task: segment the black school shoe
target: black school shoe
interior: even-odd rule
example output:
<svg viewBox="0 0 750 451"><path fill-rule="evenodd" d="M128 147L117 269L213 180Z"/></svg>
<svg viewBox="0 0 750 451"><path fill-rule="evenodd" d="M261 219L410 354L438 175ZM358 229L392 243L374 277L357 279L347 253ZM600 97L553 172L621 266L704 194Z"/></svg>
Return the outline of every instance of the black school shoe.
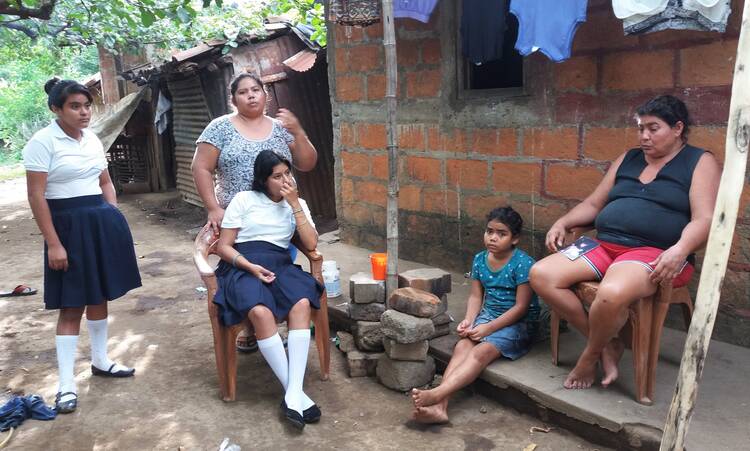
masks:
<svg viewBox="0 0 750 451"><path fill-rule="evenodd" d="M112 377L119 378L129 377L133 376L135 372L135 368L130 368L127 370L122 370L114 372L112 371L116 364L112 364L108 370L103 370L96 367L92 364L91 367L92 374L96 376Z"/></svg>
<svg viewBox="0 0 750 451"><path fill-rule="evenodd" d="M290 424L294 427L300 430L303 430L305 426L305 422L303 416L298 412L294 410L287 407L285 400L283 400L281 404L281 413Z"/></svg>
<svg viewBox="0 0 750 451"><path fill-rule="evenodd" d="M313 423L317 423L320 419L322 414L320 408L316 404L312 404L314 405L304 410L302 416L304 423L308 424ZM287 411L291 411L298 415L300 414L293 410L288 408L284 400L282 400L281 407L282 412L286 413Z"/></svg>
<svg viewBox="0 0 750 451"><path fill-rule="evenodd" d="M66 393L57 392L55 399L55 409L57 413L62 414L71 413L75 411L77 407L77 394L73 392L64 392ZM61 398L67 395L74 395L74 398L67 401L61 402Z"/></svg>

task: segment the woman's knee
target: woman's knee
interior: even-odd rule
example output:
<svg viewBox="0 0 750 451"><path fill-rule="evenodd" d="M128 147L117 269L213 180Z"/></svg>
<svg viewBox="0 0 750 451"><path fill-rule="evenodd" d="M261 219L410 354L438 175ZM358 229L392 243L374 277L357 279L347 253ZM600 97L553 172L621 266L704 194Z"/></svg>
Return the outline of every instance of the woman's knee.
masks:
<svg viewBox="0 0 750 451"><path fill-rule="evenodd" d="M270 321L275 323L275 319L271 310L267 307L263 305L255 305L248 313L248 317L253 324L262 323L266 323Z"/></svg>
<svg viewBox="0 0 750 451"><path fill-rule="evenodd" d="M59 311L59 315L58 317L60 322L80 322L84 312L84 307L73 307L71 308L61 308Z"/></svg>
<svg viewBox="0 0 750 451"><path fill-rule="evenodd" d="M487 365L499 357L500 353L494 345L487 343L480 343L480 345L475 346L472 350L472 357L482 364Z"/></svg>
<svg viewBox="0 0 750 451"><path fill-rule="evenodd" d="M536 291L552 286L557 286L559 282L559 273L550 262L548 257L537 262L531 267L529 275L529 282L532 288Z"/></svg>
<svg viewBox="0 0 750 451"><path fill-rule="evenodd" d="M290 315L299 315L310 314L311 308L311 304L307 298L303 298L296 303L295 304L290 311Z"/></svg>

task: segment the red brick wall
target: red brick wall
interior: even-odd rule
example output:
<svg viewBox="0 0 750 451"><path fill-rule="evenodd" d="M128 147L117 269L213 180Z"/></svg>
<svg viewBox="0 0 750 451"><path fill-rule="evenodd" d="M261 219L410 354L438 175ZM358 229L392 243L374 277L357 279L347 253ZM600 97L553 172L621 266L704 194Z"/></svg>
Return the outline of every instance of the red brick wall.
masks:
<svg viewBox="0 0 750 451"><path fill-rule="evenodd" d="M614 17L609 0L590 0L587 22L579 27L574 42L572 59L558 65L535 53L526 60L526 96L507 99L461 99L456 93L455 40L452 36L456 13L449 8L436 10L429 25L407 19L396 19L399 74L400 232L403 257L465 270L472 254L480 248L484 214L495 205L510 203L524 216L527 232L524 247L539 257L545 253L539 241L553 221L593 190L613 159L638 142L632 114L638 105L657 94L672 93L686 100L694 120L690 143L713 151L722 162L742 0L734 0L728 28L725 34L687 31L669 31L637 36L623 36L622 22ZM329 57L338 158L337 165L339 217L344 241L375 248L384 248L387 170L384 101L385 83L381 25L377 24L364 29L331 26ZM750 190L746 187L723 297L721 327L747 332L741 321L750 318ZM750 346L750 338L746 338L733 340Z"/></svg>

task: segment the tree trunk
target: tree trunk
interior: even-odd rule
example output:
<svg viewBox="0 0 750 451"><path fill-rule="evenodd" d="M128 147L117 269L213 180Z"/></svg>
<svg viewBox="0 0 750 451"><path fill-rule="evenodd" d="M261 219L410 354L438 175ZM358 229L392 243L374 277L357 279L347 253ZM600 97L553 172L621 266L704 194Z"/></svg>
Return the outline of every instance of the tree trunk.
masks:
<svg viewBox="0 0 750 451"><path fill-rule="evenodd" d="M750 0L744 3L743 18L738 47L730 106L724 166L698 289L694 312L684 348L677 384L665 425L660 451L682 451L693 411L698 389L720 298L720 292L731 247L741 194L744 185L750 127L750 36L747 22L750 18Z"/></svg>
<svg viewBox="0 0 750 451"><path fill-rule="evenodd" d="M395 29L393 14L393 0L382 0L382 19L383 23L386 78L386 118L388 165L388 174L387 225L387 244L386 295L388 296L398 287L398 245L399 241L398 224L398 195L399 191L398 172L397 123L396 113L397 109L396 91L398 86Z"/></svg>

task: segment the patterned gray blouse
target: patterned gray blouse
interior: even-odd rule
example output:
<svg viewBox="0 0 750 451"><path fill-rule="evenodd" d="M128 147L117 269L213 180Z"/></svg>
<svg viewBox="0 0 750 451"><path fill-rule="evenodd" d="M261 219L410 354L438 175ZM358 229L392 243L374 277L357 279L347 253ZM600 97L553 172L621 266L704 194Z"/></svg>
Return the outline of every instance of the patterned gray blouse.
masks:
<svg viewBox="0 0 750 451"><path fill-rule="evenodd" d="M229 119L234 114L229 114L217 118L208 124L197 140L196 144L204 142L215 146L220 152L217 165L215 193L220 206L225 209L236 193L250 190L252 185L254 164L256 156L262 151L268 149L273 151L291 162L292 156L289 145L295 141L293 135L281 125L280 121L271 118L273 125L272 130L268 137L259 140L249 139L240 134Z"/></svg>

